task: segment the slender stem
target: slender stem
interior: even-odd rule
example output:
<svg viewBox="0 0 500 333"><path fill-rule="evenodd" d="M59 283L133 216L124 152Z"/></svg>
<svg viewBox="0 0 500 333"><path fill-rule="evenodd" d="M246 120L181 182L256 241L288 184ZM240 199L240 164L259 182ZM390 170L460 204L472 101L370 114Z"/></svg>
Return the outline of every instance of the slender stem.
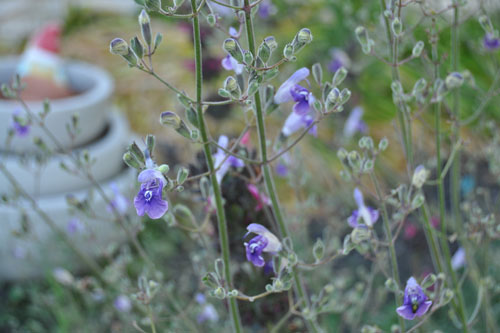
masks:
<svg viewBox="0 0 500 333"><path fill-rule="evenodd" d="M373 171L370 175L373 183L375 187L378 199L382 208L382 214L386 236L388 242L391 261L392 275L393 280L396 282L399 288L401 287L399 272L396 253L390 225L389 217L384 199L382 195L381 189L377 179ZM402 295L399 293L395 293L395 297L396 307L403 303ZM405 330L405 326L404 319L398 315L399 322L401 327L401 331L404 332Z"/></svg>
<svg viewBox="0 0 500 333"><path fill-rule="evenodd" d="M152 333L157 333L156 328L154 320L153 313L151 305L148 305L148 314L150 322L150 326L152 331Z"/></svg>
<svg viewBox="0 0 500 333"><path fill-rule="evenodd" d="M202 106L202 56L199 17L197 15L193 15L194 46L195 52L196 76L196 105L198 121L200 133L203 143L203 147L208 168L211 174L210 177L214 194L216 207L219 234L223 261L225 268L224 276L227 288L232 288L232 281L230 257L229 242L228 236L227 223L222 200L221 190L214 173L215 166L210 147ZM242 332L241 322L236 299L231 297L229 301L231 318L235 332ZM191 0L193 14L195 14L196 6L196 0Z"/></svg>
<svg viewBox="0 0 500 333"><path fill-rule="evenodd" d="M273 213L278 223L281 234L283 238L289 237L289 233L283 217L281 208L270 166L267 162L262 166L265 184L273 209ZM261 159L263 161L267 161L267 144L264 119L261 102L260 91L257 91L254 96L255 109L256 113ZM249 0L244 0L245 15L245 19L247 35L249 50L252 54L256 54L254 31ZM306 307L310 307L309 297L307 295L300 276L296 268L294 268L292 273L294 281L294 285L296 293L299 299L305 301ZM311 320L306 320L309 330L317 331L316 324Z"/></svg>

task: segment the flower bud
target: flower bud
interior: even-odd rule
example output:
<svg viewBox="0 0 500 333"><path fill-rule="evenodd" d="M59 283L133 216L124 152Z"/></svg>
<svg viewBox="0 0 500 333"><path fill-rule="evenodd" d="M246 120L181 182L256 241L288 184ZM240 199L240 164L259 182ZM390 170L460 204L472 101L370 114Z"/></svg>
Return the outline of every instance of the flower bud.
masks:
<svg viewBox="0 0 500 333"><path fill-rule="evenodd" d="M293 48L292 44L288 44L284 47L283 52L283 54L286 59L290 60L293 56Z"/></svg>
<svg viewBox="0 0 500 333"><path fill-rule="evenodd" d="M150 134L149 133L146 137L146 145L149 152L153 152L154 151L155 143L156 143L155 136Z"/></svg>
<svg viewBox="0 0 500 333"><path fill-rule="evenodd" d="M420 57L421 54L423 50L424 46L424 42L422 41L418 41L415 45L412 50L412 56L415 58Z"/></svg>
<svg viewBox="0 0 500 333"><path fill-rule="evenodd" d="M150 20L149 16L145 10L143 9L140 14L138 18L140 27L141 27L141 32L143 39L148 46L151 46L152 40L152 36Z"/></svg>
<svg viewBox="0 0 500 333"><path fill-rule="evenodd" d="M369 38L367 30L363 27L359 26L355 29L355 33L356 37L362 48L363 53L368 54L370 53L373 45L373 41Z"/></svg>
<svg viewBox="0 0 500 333"><path fill-rule="evenodd" d="M131 45L130 46L132 50L139 59L142 59L144 54L144 47L136 35L131 41Z"/></svg>
<svg viewBox="0 0 500 333"><path fill-rule="evenodd" d="M381 151L385 151L387 148L389 143L387 138L385 137L381 139L379 143L378 148Z"/></svg>
<svg viewBox="0 0 500 333"><path fill-rule="evenodd" d="M250 65L253 63L253 58L254 60L253 54L249 51L245 50L243 53L243 59L245 64Z"/></svg>
<svg viewBox="0 0 500 333"><path fill-rule="evenodd" d="M324 257L325 248L324 244L322 240L318 238L316 242L313 247L313 255L317 263L318 262Z"/></svg>
<svg viewBox="0 0 500 333"><path fill-rule="evenodd" d="M170 169L168 165L167 164L163 164L161 165L156 169L159 171L163 174L164 174L164 175L168 173Z"/></svg>
<svg viewBox="0 0 500 333"><path fill-rule="evenodd" d="M427 85L427 81L423 78L420 78L415 84L412 91L412 95L415 96L421 95Z"/></svg>
<svg viewBox="0 0 500 333"><path fill-rule="evenodd" d="M446 77L445 82L447 88L451 90L452 89L460 87L463 84L464 80L463 76L460 73L456 72L452 72Z"/></svg>
<svg viewBox="0 0 500 333"><path fill-rule="evenodd" d="M276 41L274 36L269 36L264 39L264 43L269 47L271 52L273 52L278 46L277 42Z"/></svg>
<svg viewBox="0 0 500 333"><path fill-rule="evenodd" d="M312 67L312 73L315 80L318 85L321 85L322 81L323 75L321 64L317 63L314 63Z"/></svg>
<svg viewBox="0 0 500 333"><path fill-rule="evenodd" d="M216 21L216 16L214 14L211 14L207 15L207 22L210 27L214 27L216 23L217 19Z"/></svg>
<svg viewBox="0 0 500 333"><path fill-rule="evenodd" d="M113 54L123 56L127 55L129 52L128 43L127 45L126 41L120 38L114 38L110 43L110 52Z"/></svg>
<svg viewBox="0 0 500 333"><path fill-rule="evenodd" d="M402 24L398 17L397 17L392 21L391 25L391 29L394 35L396 36L400 36L402 33Z"/></svg>
<svg viewBox="0 0 500 333"><path fill-rule="evenodd" d="M251 96L256 93L259 87L259 84L257 80L251 80L248 85L247 94L249 96Z"/></svg>
<svg viewBox="0 0 500 333"><path fill-rule="evenodd" d="M259 46L258 52L258 56L265 64L269 60L271 53L272 52L269 46L264 42Z"/></svg>
<svg viewBox="0 0 500 333"><path fill-rule="evenodd" d="M218 287L218 288L214 290L214 296L219 299L223 299L227 296L226 295L224 288L220 287Z"/></svg>
<svg viewBox="0 0 500 333"><path fill-rule="evenodd" d="M312 34L310 30L306 28L303 28L298 32L297 37L298 42L307 44L311 42L312 42L313 38Z"/></svg>
<svg viewBox="0 0 500 333"><path fill-rule="evenodd" d="M419 189L423 186L427 179L430 173L423 165L419 165L415 170L412 179L412 185Z"/></svg>
<svg viewBox="0 0 500 333"><path fill-rule="evenodd" d="M411 205L411 209L414 210L422 206L425 201L425 197L421 194L417 194L413 199Z"/></svg>
<svg viewBox="0 0 500 333"><path fill-rule="evenodd" d="M187 168L183 167L180 167L177 174L177 183L180 185L184 183L187 178L189 174L189 170Z"/></svg>
<svg viewBox="0 0 500 333"><path fill-rule="evenodd" d="M126 152L125 154L124 152L123 159L124 163L128 165L130 167L136 169L141 169L142 167L138 160L134 158L130 152Z"/></svg>
<svg viewBox="0 0 500 333"><path fill-rule="evenodd" d="M232 38L227 38L223 43L223 49L240 63L243 62L243 53L241 49L241 48L236 40Z"/></svg>
<svg viewBox="0 0 500 333"><path fill-rule="evenodd" d="M176 129L180 127L181 121L180 117L174 112L170 111L166 111L161 113L160 118L160 123L164 125L170 126Z"/></svg>
<svg viewBox="0 0 500 333"><path fill-rule="evenodd" d="M231 93L225 89L221 88L219 88L218 91L219 96L223 97L224 98L231 98Z"/></svg>
<svg viewBox="0 0 500 333"><path fill-rule="evenodd" d="M342 83L346 77L348 73L347 69L344 67L340 67L335 73L332 80L332 86L336 87Z"/></svg>
<svg viewBox="0 0 500 333"><path fill-rule="evenodd" d="M239 86L235 78L231 76L228 76L224 82L224 89L230 92L233 92L237 90Z"/></svg>
<svg viewBox="0 0 500 333"><path fill-rule="evenodd" d="M345 88L341 91L339 99L340 97L339 104L341 105L345 104L349 99L351 95L351 91L349 89Z"/></svg>
<svg viewBox="0 0 500 333"><path fill-rule="evenodd" d="M490 20L488 16L484 15L481 15L478 20L481 26L484 30L485 32L489 33L493 33L493 28Z"/></svg>

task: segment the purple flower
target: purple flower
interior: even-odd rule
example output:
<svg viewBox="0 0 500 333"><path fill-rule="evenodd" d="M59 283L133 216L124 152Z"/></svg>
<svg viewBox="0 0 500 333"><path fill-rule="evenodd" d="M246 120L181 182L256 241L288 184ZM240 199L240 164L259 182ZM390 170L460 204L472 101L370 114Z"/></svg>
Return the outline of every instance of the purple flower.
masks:
<svg viewBox="0 0 500 333"><path fill-rule="evenodd" d="M276 7L274 6L270 0L265 0L260 3L258 11L259 17L263 19L267 19L269 16L274 15L277 11Z"/></svg>
<svg viewBox="0 0 500 333"><path fill-rule="evenodd" d="M233 28L235 27L230 27L229 30L229 35L234 38L237 38L238 37L238 33L237 29Z"/></svg>
<svg viewBox="0 0 500 333"><path fill-rule="evenodd" d="M71 235L78 233L82 233L85 229L85 225L79 219L75 217L68 221L66 228L67 233Z"/></svg>
<svg viewBox="0 0 500 333"><path fill-rule="evenodd" d="M368 129L366 123L362 119L363 114L364 112L362 108L358 106L353 109L345 123L344 128L344 137L349 138L353 136L357 132L366 133Z"/></svg>
<svg viewBox="0 0 500 333"><path fill-rule="evenodd" d="M29 134L30 130L30 126L27 119L21 117L21 112L18 108L13 112L12 116L12 120L11 127L14 131L17 136L20 137L25 137Z"/></svg>
<svg viewBox="0 0 500 333"><path fill-rule="evenodd" d="M314 120L313 116L309 114L300 115L295 112L291 112L285 121L285 122L281 131L282 134L287 137L291 135L296 132L302 128L308 128ZM317 125L315 125L309 130L309 134L314 135L312 136L317 136Z"/></svg>
<svg viewBox="0 0 500 333"><path fill-rule="evenodd" d="M129 205L129 200L122 194L121 193L116 183L111 183L110 186L114 194L114 196L107 208L108 212L112 212L114 207L118 213L119 213L123 215L127 212Z"/></svg>
<svg viewBox="0 0 500 333"><path fill-rule="evenodd" d="M494 51L500 48L500 39L493 34L489 33L486 33L484 38L483 41L484 48L490 51Z"/></svg>
<svg viewBox="0 0 500 333"><path fill-rule="evenodd" d="M200 313L198 314L197 319L198 323L202 323L208 320L209 321L214 322L218 321L219 317L217 312L215 308L212 304L208 303L206 303L206 299L204 295L200 293L198 293L195 297L196 301L201 305L202 305L202 309Z"/></svg>
<svg viewBox="0 0 500 333"><path fill-rule="evenodd" d="M248 231L245 237L250 233L258 235L253 238L247 243L245 241L244 245L246 249L246 255L247 259L254 265L258 267L262 267L265 265L265 261L262 255L263 252L267 252L275 254L281 250L281 244L278 238L272 233L268 229L261 225L256 223L251 223L247 228Z"/></svg>
<svg viewBox="0 0 500 333"><path fill-rule="evenodd" d="M242 73L244 68L244 64L239 64L237 60L230 55L228 55L222 59L221 64L224 69L228 70L232 70L238 75Z"/></svg>
<svg viewBox="0 0 500 333"><path fill-rule="evenodd" d="M354 210L351 215L348 219L348 224L353 228L362 227L366 227L366 226L370 227L378 220L379 216L379 212L375 209L364 204L363 196L361 191L357 187L354 190L354 198L359 209ZM359 223L361 219L365 223Z"/></svg>
<svg viewBox="0 0 500 333"><path fill-rule="evenodd" d="M132 309L132 305L130 299L125 295L119 295L114 301L114 306L118 311L123 312L128 312Z"/></svg>
<svg viewBox="0 0 500 333"><path fill-rule="evenodd" d="M300 82L304 80L308 77L310 72L308 68L303 67L298 70L289 77L279 88L275 95L274 100L275 104L280 104L294 100L294 97L292 95L292 90L296 89L296 85Z"/></svg>
<svg viewBox="0 0 500 333"><path fill-rule="evenodd" d="M216 171L216 176L217 180L220 184L224 176L227 172L231 166L236 167L243 167L245 163L241 160L231 155L226 160L227 153L223 149L219 148L214 155L214 164L215 168L219 168L217 172ZM219 137L218 144L219 146L227 149L229 141L227 136L222 135Z"/></svg>
<svg viewBox="0 0 500 333"><path fill-rule="evenodd" d="M423 290L413 277L410 277L408 280L405 288L403 305L397 308L397 313L402 317L408 320L413 320L416 316L420 317L424 315L428 310L432 304L432 301L428 300L428 298L423 291Z"/></svg>
<svg viewBox="0 0 500 333"><path fill-rule="evenodd" d="M453 270L457 270L466 265L466 253L464 248L460 246L451 259L451 265L453 269Z"/></svg>
<svg viewBox="0 0 500 333"><path fill-rule="evenodd" d="M142 182L140 190L134 199L134 205L139 216L143 216L146 212L151 219L159 219L165 214L168 209L168 202L162 198L163 182L162 180L163 176L155 178L150 178L154 172L150 172L143 174L146 171L160 171L148 169L150 170L142 171L138 178L140 182L143 178L145 182ZM140 178L142 174L144 177Z"/></svg>
<svg viewBox="0 0 500 333"><path fill-rule="evenodd" d="M289 152L285 152L279 159L276 165L276 171L277 175L281 177L285 177L288 175L289 169L290 166L292 162L291 159Z"/></svg>
<svg viewBox="0 0 500 333"><path fill-rule="evenodd" d="M350 67L351 61L349 57L343 50L337 48L333 48L330 50L330 54L332 59L328 65L328 70L334 73L340 68L343 67L347 68Z"/></svg>

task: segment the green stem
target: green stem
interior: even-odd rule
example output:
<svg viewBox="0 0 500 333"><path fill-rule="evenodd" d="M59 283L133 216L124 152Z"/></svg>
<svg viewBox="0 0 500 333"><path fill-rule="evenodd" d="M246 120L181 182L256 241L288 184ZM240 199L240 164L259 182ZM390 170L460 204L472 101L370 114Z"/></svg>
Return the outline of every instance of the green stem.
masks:
<svg viewBox="0 0 500 333"><path fill-rule="evenodd" d="M210 177L215 199L219 234L223 261L225 269L224 276L227 288L232 288L232 282L229 243L226 217L225 215L220 187L215 176L215 168L210 147L210 143L206 127L202 106L202 56L199 18L196 12L196 0L191 0L191 4L193 13L193 21L194 41L196 72L196 105L199 128L202 139L204 151L208 168L211 174ZM230 312L234 330L239 333L242 332L241 321L238 309L236 298L229 298Z"/></svg>
<svg viewBox="0 0 500 333"><path fill-rule="evenodd" d="M398 287L401 288L400 278L399 273L396 253L393 239L387 209L384 199L381 192L380 186L376 177L373 172L370 175L375 187L378 199L381 205L382 209L382 214L386 236L389 245L389 249L391 261L392 275L393 280L397 283ZM395 302L397 307L403 303L403 299L401 293L395 293ZM404 319L400 316L398 317L402 333L405 331L405 326Z"/></svg>
<svg viewBox="0 0 500 333"><path fill-rule="evenodd" d="M278 223L281 234L283 238L289 237L288 229L284 221L280 204L269 163L264 163L262 167L263 171L265 185L273 208L273 213ZM267 161L267 143L265 130L265 126L261 102L260 91L257 91L254 96L259 141L261 161ZM249 50L252 54L256 54L254 31L249 0L244 0L245 19ZM305 301L306 307L310 307L310 302L304 287L300 276L296 268L294 268L292 273L294 281L294 285L296 293L299 299ZM306 320L310 330L317 332L316 323L311 320Z"/></svg>

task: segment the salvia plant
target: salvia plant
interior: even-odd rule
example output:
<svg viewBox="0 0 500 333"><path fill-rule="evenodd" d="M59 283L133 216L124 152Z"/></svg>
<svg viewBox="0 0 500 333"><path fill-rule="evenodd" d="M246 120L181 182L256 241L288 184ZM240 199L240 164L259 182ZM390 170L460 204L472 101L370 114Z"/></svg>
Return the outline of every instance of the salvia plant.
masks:
<svg viewBox="0 0 500 333"><path fill-rule="evenodd" d="M112 199L95 183L96 192L108 203L115 221L128 231L130 246L114 252L114 259L106 268L74 247L68 235L82 229L78 219L72 220L66 232L58 231L94 274L82 281L61 267L53 272L55 281L83 295L107 294L116 310L124 316L133 311L135 320L123 320L139 331L158 331L384 332L498 332L499 288L497 279L499 224L495 216L498 188L477 187L463 155L470 140L463 129L472 124L490 138L484 153L491 184L498 184L500 140L496 123L484 114L488 104L498 92L500 29L480 4L478 12L468 13L466 0L448 0L436 9L425 1L381 0L373 14L373 23L358 21L348 37L358 43L352 47L361 51L358 59L350 59L347 51L336 48L312 66L302 66L301 55L315 50L312 28L302 27L289 40L269 35L257 28L257 21L276 11L288 9L266 0L136 0L143 8L138 18L140 32L128 42L118 36L110 41L109 50L133 70L143 71L166 86L169 98L178 100L178 110L157 110L158 119L169 136L179 135L204 153L197 167L175 162L171 165L158 163L155 135L149 135L139 142L132 142L123 155L124 164L137 171L136 196L127 198L117 191ZM173 18L192 23L195 90L175 86L168 77L155 71L156 54L161 47L168 48L169 37L156 32L149 16ZM385 105L395 112L392 132L369 136L369 123L364 120L366 109L355 105L354 97L362 99L363 92L349 90L349 82L362 78L360 64L379 61L390 71L390 81L383 74L373 82L390 92L393 103ZM201 287L186 287L179 267L155 261L138 237L140 231L159 221L170 228L178 228L191 236L184 241L196 242L201 247L190 253L178 248L179 266L192 271ZM315 191L315 175L306 170L310 152L300 146L305 137L321 137L321 126L342 121L344 126L329 147L337 158L327 162L340 166L339 178ZM224 33L219 45L224 55L221 64L228 76L215 83L219 100L205 99L202 23ZM476 85L473 75L461 62L460 44L472 42L493 62L494 76L487 91ZM5 97L19 100L26 113L15 112L10 140L27 134L31 126L43 126L46 113L34 114L19 96L20 82L1 88ZM232 105L245 128L238 134L211 131L206 118L212 107ZM88 169L92 156L68 152L75 165L62 165L62 169L93 179ZM24 197L42 217L35 200L22 190L0 161L0 170L19 191L5 202ZM482 36L477 42L459 39L466 20L481 28ZM276 191L285 183L298 198L295 209L287 212L281 202L285 193ZM138 282L119 282L133 260L131 252L138 255ZM387 156L395 146L403 174L387 172ZM414 257L405 243L415 242L428 263L408 264ZM68 204L75 210L93 214L86 201L68 197ZM473 91L480 96L470 110L464 110L462 94ZM129 202L143 222L136 227L124 213ZM52 153L42 141L38 143L41 164ZM414 64L418 79L405 77L404 67ZM163 241L169 232L157 227L155 236ZM323 217L306 215L320 205ZM67 126L76 136L78 119ZM426 131L415 132L423 122ZM240 200L247 195L253 205ZM50 215L43 219L51 225ZM442 47L445 38L450 47Z"/></svg>

